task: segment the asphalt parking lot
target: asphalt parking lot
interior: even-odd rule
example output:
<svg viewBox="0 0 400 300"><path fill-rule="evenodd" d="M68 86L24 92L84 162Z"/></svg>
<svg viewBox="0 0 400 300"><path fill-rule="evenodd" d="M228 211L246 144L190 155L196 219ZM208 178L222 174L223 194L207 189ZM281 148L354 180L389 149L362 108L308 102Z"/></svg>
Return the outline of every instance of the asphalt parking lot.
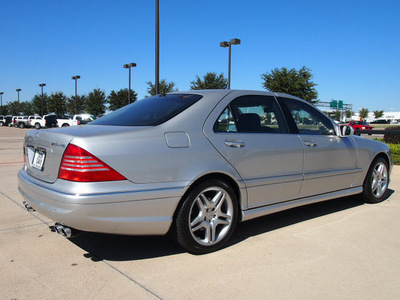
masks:
<svg viewBox="0 0 400 300"><path fill-rule="evenodd" d="M240 224L228 246L217 252L201 256L195 256L184 252L167 237L135 237L85 233L68 240L53 232L49 228L53 222L36 212L27 212L22 204L23 200L17 189L17 172L23 166L22 141L27 129L0 127L0 299L213 299L400 299L400 166L394 168L388 199L380 204L371 205L363 204L352 198L343 198L299 208L250 221Z"/></svg>

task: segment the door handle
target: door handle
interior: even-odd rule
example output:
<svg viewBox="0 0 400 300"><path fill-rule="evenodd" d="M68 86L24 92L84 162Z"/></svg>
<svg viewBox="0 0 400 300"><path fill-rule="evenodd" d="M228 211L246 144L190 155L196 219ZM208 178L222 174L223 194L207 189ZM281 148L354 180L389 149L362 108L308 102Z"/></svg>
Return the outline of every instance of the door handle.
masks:
<svg viewBox="0 0 400 300"><path fill-rule="evenodd" d="M237 140L225 140L225 142L226 146L234 148L242 148L246 145L241 141Z"/></svg>
<svg viewBox="0 0 400 300"><path fill-rule="evenodd" d="M314 141L306 140L308 141L304 141L304 145L308 146L309 147L316 147L317 145L318 144Z"/></svg>

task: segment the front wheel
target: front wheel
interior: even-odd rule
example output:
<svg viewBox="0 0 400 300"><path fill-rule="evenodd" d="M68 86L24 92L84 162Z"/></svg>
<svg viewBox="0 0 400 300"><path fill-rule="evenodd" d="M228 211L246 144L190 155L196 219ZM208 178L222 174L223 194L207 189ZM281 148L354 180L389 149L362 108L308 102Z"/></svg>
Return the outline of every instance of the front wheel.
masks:
<svg viewBox="0 0 400 300"><path fill-rule="evenodd" d="M389 180L389 176L388 165L385 159L378 157L373 162L371 165L364 183L362 196L364 201L368 203L378 203L384 200L386 196L388 188Z"/></svg>
<svg viewBox="0 0 400 300"><path fill-rule="evenodd" d="M209 180L200 184L196 187L183 199L183 203L178 212L175 225L176 227L176 238L179 244L187 251L194 254L203 254L215 251L221 248L230 238L236 226L238 215L238 207L237 198L234 191L228 184L223 181L217 180Z"/></svg>
<svg viewBox="0 0 400 300"><path fill-rule="evenodd" d="M35 129L39 130L41 127L39 123L36 123L34 127L35 127Z"/></svg>

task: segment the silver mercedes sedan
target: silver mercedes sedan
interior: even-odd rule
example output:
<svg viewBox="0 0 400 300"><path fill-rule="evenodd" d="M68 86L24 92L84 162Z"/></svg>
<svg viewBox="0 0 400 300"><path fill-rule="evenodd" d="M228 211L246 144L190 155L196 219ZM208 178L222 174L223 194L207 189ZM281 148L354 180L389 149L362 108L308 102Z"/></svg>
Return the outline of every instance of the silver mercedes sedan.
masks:
<svg viewBox="0 0 400 300"><path fill-rule="evenodd" d="M316 108L301 99L288 95L255 91L229 90L209 90L171 93L147 98L126 106L84 126L28 131L24 143L25 166L18 173L20 193L24 196L26 209L34 209L56 222L54 229L69 238L75 230L126 235L163 235L169 232L186 251L196 254L212 252L222 247L231 236L237 223L290 208L340 197L359 194L365 202L376 203L385 199L393 163L389 147L382 143L353 135L353 129L346 125L339 126Z"/></svg>

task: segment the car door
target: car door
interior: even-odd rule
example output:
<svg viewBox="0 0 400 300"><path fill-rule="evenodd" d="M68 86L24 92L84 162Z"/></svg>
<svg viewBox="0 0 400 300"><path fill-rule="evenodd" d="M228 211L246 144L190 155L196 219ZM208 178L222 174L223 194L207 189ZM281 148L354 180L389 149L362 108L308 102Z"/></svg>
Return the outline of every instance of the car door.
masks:
<svg viewBox="0 0 400 300"><path fill-rule="evenodd" d="M274 96L256 95L237 96L234 92L218 105L211 114L205 125L205 135L219 152L238 172L242 178L247 189L248 201L248 209L276 203L297 198L299 194L303 177L302 173L303 159L303 144L297 135L290 134L278 104Z"/></svg>
<svg viewBox="0 0 400 300"><path fill-rule="evenodd" d="M360 171L356 168L357 160L357 149L354 141L351 136L341 137L336 134L335 129L330 119L315 108L304 101L294 99L279 97L278 99L285 114L292 132L296 133L301 140L304 146L304 179L299 197L305 197L334 191L349 188L351 187L356 173Z"/></svg>

